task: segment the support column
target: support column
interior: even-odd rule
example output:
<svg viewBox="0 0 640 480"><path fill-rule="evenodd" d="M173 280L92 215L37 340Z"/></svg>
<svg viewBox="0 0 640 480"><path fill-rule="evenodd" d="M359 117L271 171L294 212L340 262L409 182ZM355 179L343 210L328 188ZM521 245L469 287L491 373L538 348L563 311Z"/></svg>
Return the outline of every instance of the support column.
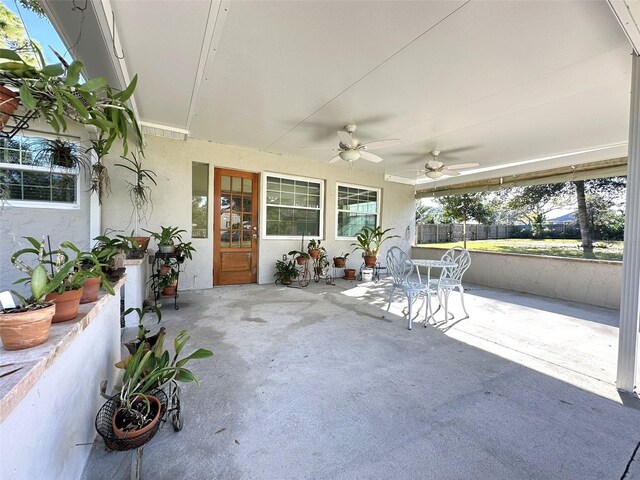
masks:
<svg viewBox="0 0 640 480"><path fill-rule="evenodd" d="M637 392L639 355L640 303L640 58L635 52L632 56L632 74L630 116L630 129L628 151L627 185L622 286L619 332L618 364L617 375L617 389L629 393Z"/></svg>

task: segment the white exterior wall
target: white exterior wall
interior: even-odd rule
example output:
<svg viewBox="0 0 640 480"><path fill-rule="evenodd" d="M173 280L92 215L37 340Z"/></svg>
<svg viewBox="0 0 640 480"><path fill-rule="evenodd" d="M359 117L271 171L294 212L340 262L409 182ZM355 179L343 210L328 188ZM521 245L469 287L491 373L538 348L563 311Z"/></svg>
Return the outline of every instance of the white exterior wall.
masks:
<svg viewBox="0 0 640 480"><path fill-rule="evenodd" d="M108 381L107 392L113 388L117 373L114 364L120 360L120 290L116 289L116 295L103 297L101 310L80 333L72 338L65 348L60 343L52 354L52 361L46 365L46 370L34 385L26 385L30 390L0 425L0 478L18 480L41 479L77 479L81 476L96 436L94 424L96 414L105 401L100 395L100 385L103 380ZM60 339L59 331L67 332L85 319L52 325L49 342L40 349L47 348ZM28 367L27 359L33 349L2 353L5 363L16 357L22 358Z"/></svg>
<svg viewBox="0 0 640 480"><path fill-rule="evenodd" d="M325 180L324 237L322 241L330 257L347 251L351 252L350 241L336 241L336 182L382 188L381 215L382 228L394 227L393 233L402 236L385 244L385 249L394 244L408 250L414 237L415 222L414 218L415 204L413 187L384 181L382 173L369 172L357 170L357 161L351 172L346 166L310 161L305 159L283 156L240 147L190 139L186 142L148 136L143 166L156 172L158 185L152 192L153 209L147 224L140 227L159 232L160 226L177 226L188 231L183 241L192 241L196 251L192 261L185 262L186 272L180 276L180 289L211 288L213 284L213 224L209 221L209 236L205 239L191 239L191 173L192 161L210 164L209 201L209 218L212 219L213 203L213 168L220 167L259 173L261 183L265 172L295 175ZM131 207L127 193L124 189L126 174L123 169L110 169L113 193L104 203L102 211L102 227L121 229L129 233L135 225L131 220ZM300 240L270 240L259 238L258 283L273 283L275 261L291 250L300 250ZM350 266L357 269L362 262L357 251L350 258ZM259 206L259 218L264 214L263 205ZM156 248L152 241L149 248Z"/></svg>
<svg viewBox="0 0 640 480"><path fill-rule="evenodd" d="M13 285L14 281L24 276L10 262L11 255L19 249L32 246L21 237L31 236L39 240L44 235L49 235L52 248L56 249L63 240L71 241L84 251L90 246L90 231L89 226L90 208L89 177L81 171L80 176L80 199L79 208L75 209L63 208L39 208L12 206L10 201L0 203L0 291L13 289L19 292L28 292L20 285ZM88 145L86 132L79 126L70 126L69 134L77 137L70 140L77 140L81 142L84 149ZM32 120L33 128L39 128L45 131L50 131L47 125ZM24 135L39 136L36 131L24 131Z"/></svg>
<svg viewBox="0 0 640 480"><path fill-rule="evenodd" d="M622 271L622 262L513 254L471 251L471 264L462 281L492 287L499 288L611 308L620 308L620 302ZM420 247L413 247L412 258L440 259L446 250Z"/></svg>

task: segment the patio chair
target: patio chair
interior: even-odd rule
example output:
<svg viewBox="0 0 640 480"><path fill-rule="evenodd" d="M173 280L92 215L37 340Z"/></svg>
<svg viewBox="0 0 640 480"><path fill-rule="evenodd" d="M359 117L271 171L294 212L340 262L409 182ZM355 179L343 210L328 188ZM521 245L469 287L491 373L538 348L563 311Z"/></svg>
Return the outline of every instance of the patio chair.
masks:
<svg viewBox="0 0 640 480"><path fill-rule="evenodd" d="M427 321L430 305L428 301L430 294L436 295L437 291L422 283L420 277L419 271L408 255L398 247L393 246L389 250L386 256L387 270L393 278L393 285L389 297L388 305L386 313L381 317L384 318L389 311L393 294L396 288L400 289L406 296L408 300L408 329L412 330L412 308L413 304L420 296L424 296L427 304L425 315L425 326ZM415 270L418 281L414 281L410 278Z"/></svg>
<svg viewBox="0 0 640 480"><path fill-rule="evenodd" d="M469 251L461 247L455 247L445 252L441 259L447 261L455 263L456 267L445 267L443 270L439 279L434 279L430 281L430 287L438 291L438 296L442 295L444 299L445 322L449 320L448 315L448 300L450 293L454 290L459 291L463 310L465 315L460 320L469 318L469 314L466 310L464 302L464 288L461 282L464 274L471 264L471 260Z"/></svg>

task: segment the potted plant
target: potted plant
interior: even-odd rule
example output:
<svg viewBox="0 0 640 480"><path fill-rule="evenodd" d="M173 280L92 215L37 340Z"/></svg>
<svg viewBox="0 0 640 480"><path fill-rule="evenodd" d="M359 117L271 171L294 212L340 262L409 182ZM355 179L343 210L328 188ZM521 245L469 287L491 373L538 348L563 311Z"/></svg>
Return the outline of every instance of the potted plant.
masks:
<svg viewBox="0 0 640 480"><path fill-rule="evenodd" d="M370 267L375 266L377 259L377 255L382 244L386 241L393 238L399 238L399 235L385 235L393 229L391 228L382 230L380 226L372 227L365 226L356 236L356 241L350 245L355 247L353 251L362 250L364 254L364 258L365 266Z"/></svg>
<svg viewBox="0 0 640 480"><path fill-rule="evenodd" d="M186 230L175 227L165 227L161 226L161 232L159 233L150 231L145 229L145 231L151 235L157 242L160 253L175 253L175 242L182 242L181 234L186 232Z"/></svg>
<svg viewBox="0 0 640 480"><path fill-rule="evenodd" d="M293 251L288 252L288 255L294 256L295 260L298 265L303 265L309 260L310 256L308 253L300 251L295 250L291 250Z"/></svg>
<svg viewBox="0 0 640 480"><path fill-rule="evenodd" d="M276 278L275 284L280 283L283 285L291 285L292 281L298 278L299 274L299 271L293 258L288 260L276 260L276 272L274 275Z"/></svg>
<svg viewBox="0 0 640 480"><path fill-rule="evenodd" d="M308 253L311 258L315 260L316 259L320 257L322 251L326 251L323 246L322 248L321 245L321 240L311 239L313 240L310 240L307 246Z"/></svg>
<svg viewBox="0 0 640 480"><path fill-rule="evenodd" d="M48 338L50 325L57 306L52 302L46 301L46 295L56 289L61 283L73 266L71 262L65 265L51 278L47 272L47 260L45 254L44 241L32 243L37 255L38 262L36 266L32 267L23 262L20 258L23 254L23 249L12 255L12 263L21 271L27 274L27 278L19 280L15 283L30 283L31 298L26 299L16 292L12 292L22 303L14 308L5 308L0 311L0 334L5 350L15 350L29 348L46 342Z"/></svg>
<svg viewBox="0 0 640 480"><path fill-rule="evenodd" d="M348 253L341 253L340 256L334 257L333 258L334 266L337 268L345 268L348 257L351 254L347 252Z"/></svg>
<svg viewBox="0 0 640 480"><path fill-rule="evenodd" d="M111 295L116 295L103 270L106 265L94 254L90 252L79 252L81 261L81 268L85 278L83 285L83 292L80 300L80 304L96 302L100 288L104 288L107 293Z"/></svg>
<svg viewBox="0 0 640 480"><path fill-rule="evenodd" d="M67 131L67 119L86 125L92 125L104 134L104 155L108 152L115 139L121 139L124 154L128 155L128 140L131 131L138 145L142 149L142 136L140 127L133 111L127 104L136 87L137 75L123 91L118 91L109 86L104 78L93 78L85 81L81 80L82 62L74 61L68 64L60 57L62 63L46 65L40 50L32 43L33 49L39 61L41 68L30 65L15 51L10 49L0 49L0 84L10 91L18 92L21 105L31 114L43 118L56 132Z"/></svg>
<svg viewBox="0 0 640 480"><path fill-rule="evenodd" d="M135 349L131 355L115 365L125 369L119 395L108 401L117 403L112 419L111 427L115 436L128 442L130 448L134 448L143 444L152 437L147 433L154 428L163 413L163 407L155 393L167 385L195 381L199 386L199 380L195 374L183 366L191 360L208 358L214 354L210 351L200 348L184 358L178 358L190 337L186 330L182 330L174 340L174 355L163 348L166 334L164 327L152 337L147 337L148 330L142 326L142 318L147 311L154 310L160 319L158 307L146 307L142 309L129 309L124 315L136 310L139 316L139 327L136 341L127 345L130 351Z"/></svg>
<svg viewBox="0 0 640 480"><path fill-rule="evenodd" d="M40 139L30 142L30 146L34 146L34 159L39 163L46 164L52 167L59 167L67 169L90 169L90 163L83 153L79 151L76 143L58 138L54 139Z"/></svg>
<svg viewBox="0 0 640 480"><path fill-rule="evenodd" d="M176 292L177 287L178 271L172 268L170 268L169 272L164 275L160 275L158 279L158 287L162 295L167 296L174 296Z"/></svg>

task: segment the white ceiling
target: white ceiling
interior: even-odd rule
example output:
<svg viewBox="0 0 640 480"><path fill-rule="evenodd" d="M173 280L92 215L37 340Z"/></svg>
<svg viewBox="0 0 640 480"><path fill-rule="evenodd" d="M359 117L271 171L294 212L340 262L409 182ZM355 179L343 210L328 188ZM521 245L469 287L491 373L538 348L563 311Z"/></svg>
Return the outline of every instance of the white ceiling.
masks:
<svg viewBox="0 0 640 480"><path fill-rule="evenodd" d="M631 46L606 1L350 1L230 1L102 0L103 16L111 20L110 9L115 13L116 34L124 51L126 71L139 74L136 102L142 121L190 131L188 136L325 162L335 155L329 150L302 149L306 146L337 146L336 132L349 122L358 124L357 137L365 142L385 138L400 138L398 146L376 151L385 161L376 165L359 159L357 167L375 170L400 180L413 181L431 149L438 147L448 163L480 162L480 168L459 177L439 180L438 185L625 156L628 131ZM63 2L49 2L60 24L72 17ZM93 50L110 49L110 40L92 41L88 31L81 38ZM447 150L462 149L446 158ZM105 74L97 68L89 74Z"/></svg>

